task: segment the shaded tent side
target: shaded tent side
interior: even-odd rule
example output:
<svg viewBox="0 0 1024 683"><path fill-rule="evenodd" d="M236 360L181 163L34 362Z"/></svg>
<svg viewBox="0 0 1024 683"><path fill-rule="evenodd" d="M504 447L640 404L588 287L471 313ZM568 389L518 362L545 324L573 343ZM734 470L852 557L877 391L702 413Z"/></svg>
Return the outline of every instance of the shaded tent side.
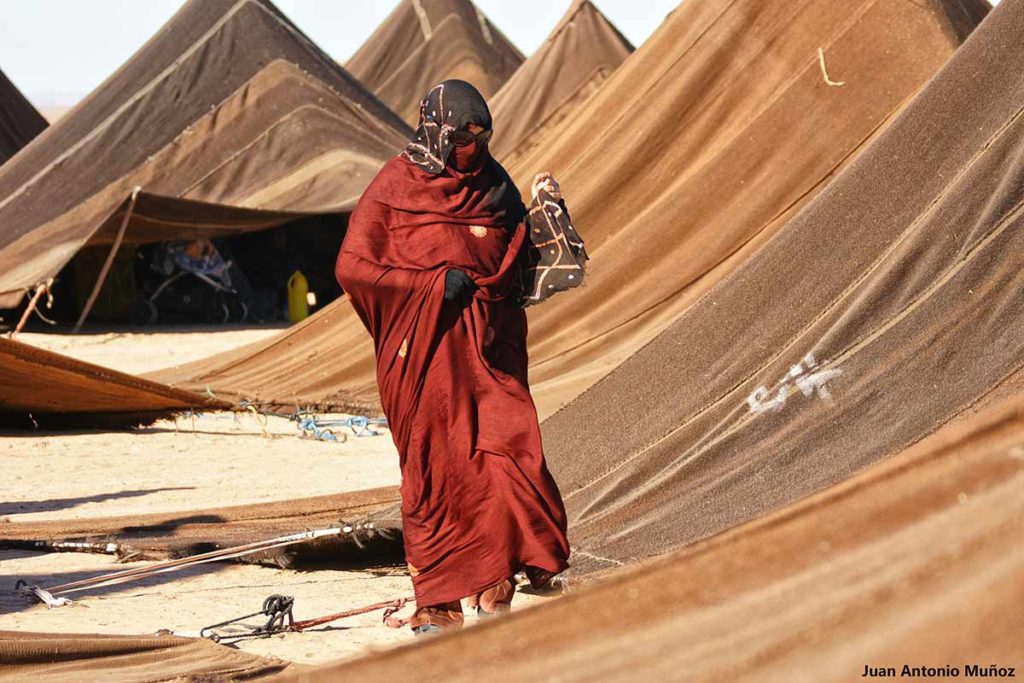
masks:
<svg viewBox="0 0 1024 683"><path fill-rule="evenodd" d="M0 166L43 131L48 125L45 119L1 70L0 73Z"/></svg>
<svg viewBox="0 0 1024 683"><path fill-rule="evenodd" d="M688 0L608 80L569 121L512 170L521 181L537 170L553 170L562 180L574 221L592 254L585 285L530 311L531 381L541 417L547 416L609 371L666 326L713 285L769 242L774 233L858 154L947 59L958 45L946 4L933 0L923 12L920 5L863 0L852 10L847 2L820 0L779 11L776 3L748 0L727 4ZM339 301L280 337L152 376L184 386L210 386L226 395L248 397L271 405L378 406L371 345L362 325L346 302ZM844 87L831 87L822 78L817 51L822 45L832 74L857 73Z"/></svg>
<svg viewBox="0 0 1024 683"><path fill-rule="evenodd" d="M574 0L569 9L538 50L533 53L489 101L496 133L490 144L491 152L505 165L511 164L542 136L543 131L557 128L588 98L633 51L633 46L589 0Z"/></svg>
<svg viewBox="0 0 1024 683"><path fill-rule="evenodd" d="M95 679L136 680L250 680L281 673L290 663L274 658L260 657L202 639L181 637L169 634L147 635L115 635L0 631L0 681L17 681L32 680L40 683Z"/></svg>
<svg viewBox="0 0 1024 683"><path fill-rule="evenodd" d="M27 429L38 427L105 426L112 427L137 425L191 410L230 409L229 403L98 366L0 337L0 427Z"/></svg>
<svg viewBox="0 0 1024 683"><path fill-rule="evenodd" d="M1018 633L1024 625L1018 606L1024 598L1024 554L1018 541L1024 531L1024 402L1017 397L959 426L944 429L886 463L876 465L848 481L784 509L639 568L619 569L604 581L511 617L413 648L402 648L285 677L290 681L374 681L412 677L450 681L542 680L554 670L565 681L675 679L681 670L694 680L785 680L798 671L811 681L850 680L861 676L866 662L878 667L954 663L963 674L963 663L1020 667L1023 654ZM467 651L489 653L486 658L465 658Z"/></svg>
<svg viewBox="0 0 1024 683"><path fill-rule="evenodd" d="M115 517L20 522L16 520L0 526L0 547L43 551L76 549L85 552L103 552L133 559L160 560L181 558L213 550L238 546L307 531L350 526L352 531L344 534L240 557L235 561L282 567L296 566L308 561L350 559L367 564L383 556L393 558L401 555L400 522L380 513L400 501L397 486L295 500L237 506ZM368 527L364 524L373 513L377 522Z"/></svg>
<svg viewBox="0 0 1024 683"><path fill-rule="evenodd" d="M524 60L523 55L470 0L403 0L345 64L348 70L411 126L417 124L420 100L426 92L445 79L461 79L473 83L486 98L498 91Z"/></svg>
<svg viewBox="0 0 1024 683"><path fill-rule="evenodd" d="M305 37L266 0L189 2L145 45L110 78L0 172L0 306L15 306L25 290L53 275L82 248L95 243L96 232L137 187L150 194L242 208L332 215L349 210L381 164L401 147L410 132L404 123Z"/></svg>
<svg viewBox="0 0 1024 683"><path fill-rule="evenodd" d="M571 541L582 552L578 571L656 555L722 531L841 481L869 464L899 452L974 405L1024 368L1024 316L1019 303L1024 274L1024 48L1010 37L1024 32L1024 1L1003 2L961 48L948 65L857 160L756 255L620 367L543 424L549 467L562 487L573 530Z"/></svg>

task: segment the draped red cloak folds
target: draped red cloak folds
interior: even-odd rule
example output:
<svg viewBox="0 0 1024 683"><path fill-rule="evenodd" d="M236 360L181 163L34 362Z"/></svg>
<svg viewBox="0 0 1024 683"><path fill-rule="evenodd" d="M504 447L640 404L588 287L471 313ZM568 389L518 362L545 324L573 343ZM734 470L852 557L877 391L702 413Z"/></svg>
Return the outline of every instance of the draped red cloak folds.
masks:
<svg viewBox="0 0 1024 683"><path fill-rule="evenodd" d="M390 161L366 190L350 220L336 269L336 276L374 340L380 397L400 456L403 536L418 605L436 605L479 593L525 568L532 578L565 570L569 551L563 502L544 461L536 411L527 385L526 314L509 296L526 230L522 223L509 235L483 182L467 183L448 174L431 175L400 156ZM445 274L450 267L465 271L480 288L466 307L443 301Z"/></svg>

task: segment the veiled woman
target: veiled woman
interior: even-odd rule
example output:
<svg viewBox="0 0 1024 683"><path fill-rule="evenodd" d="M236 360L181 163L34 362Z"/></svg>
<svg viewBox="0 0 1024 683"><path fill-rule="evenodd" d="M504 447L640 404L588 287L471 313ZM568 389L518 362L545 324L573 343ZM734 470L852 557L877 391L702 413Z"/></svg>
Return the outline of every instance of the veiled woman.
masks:
<svg viewBox="0 0 1024 683"><path fill-rule="evenodd" d="M491 116L482 95L466 81L448 80L431 90L421 103L419 128L403 153L389 161L366 190L352 216L337 263L336 276L374 340L378 383L382 402L400 456L403 538L418 605L410 623L416 633L462 627L462 597L483 616L507 611L515 590L514 575L523 571L536 588L567 567L566 517L560 494L545 465L537 416L527 383L526 318L513 293L525 232L525 210L518 190L500 164L490 156ZM557 194L557 183L544 173L534 182Z"/></svg>

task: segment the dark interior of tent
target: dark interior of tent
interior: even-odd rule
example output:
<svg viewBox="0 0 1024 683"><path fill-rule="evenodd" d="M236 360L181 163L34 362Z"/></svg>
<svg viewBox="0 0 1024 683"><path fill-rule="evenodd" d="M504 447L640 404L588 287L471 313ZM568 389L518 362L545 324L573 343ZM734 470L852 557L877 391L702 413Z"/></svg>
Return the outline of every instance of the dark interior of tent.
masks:
<svg viewBox="0 0 1024 683"><path fill-rule="evenodd" d="M119 246L102 237L103 229L64 266L52 283L52 307L39 302L25 329L42 331L75 325L87 307L89 311L84 327L144 326L240 323L269 323L296 320L296 301L309 315L343 294L334 277L334 266L347 224L348 214L279 216L272 227L223 231L213 235L203 234L201 222L188 221L201 230L178 230L177 239L151 240L155 233L134 215ZM0 313L5 325L11 328L20 318L28 303L28 296L16 310ZM156 234L166 235L169 222L162 219Z"/></svg>

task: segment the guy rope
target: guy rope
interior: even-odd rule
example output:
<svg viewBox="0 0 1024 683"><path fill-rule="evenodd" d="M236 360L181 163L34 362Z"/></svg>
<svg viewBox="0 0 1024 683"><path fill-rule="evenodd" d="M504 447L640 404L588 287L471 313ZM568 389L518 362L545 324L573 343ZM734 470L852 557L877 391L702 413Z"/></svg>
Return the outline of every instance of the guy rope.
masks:
<svg viewBox="0 0 1024 683"><path fill-rule="evenodd" d="M295 601L293 597L282 595L272 595L265 599L260 611L238 617L205 627L200 632L200 636L217 642L226 644L249 638L267 637L279 633L300 632L313 627L378 610L383 609L383 622L391 628L399 627L405 621L393 619L392 615L399 611L414 598L406 597L376 603L357 608L300 621L295 621L292 611ZM266 617L266 621L254 627L234 626L255 617Z"/></svg>
<svg viewBox="0 0 1024 683"><path fill-rule="evenodd" d="M141 567L101 575L44 588L19 580L14 588L27 597L43 602L52 608L61 606L71 601L65 596L87 590L142 580L158 574L172 572L203 564L237 558L260 552L331 537L351 535L358 545L357 533L361 531L383 534L371 521L357 524L307 531L177 559L151 563Z"/></svg>

